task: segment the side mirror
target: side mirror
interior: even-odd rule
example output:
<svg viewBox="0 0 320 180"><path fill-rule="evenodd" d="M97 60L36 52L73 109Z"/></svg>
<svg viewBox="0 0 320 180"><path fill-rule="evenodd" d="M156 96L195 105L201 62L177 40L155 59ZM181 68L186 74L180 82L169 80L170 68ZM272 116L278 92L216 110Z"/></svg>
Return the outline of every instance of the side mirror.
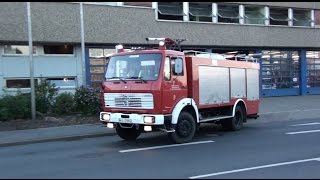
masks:
<svg viewBox="0 0 320 180"><path fill-rule="evenodd" d="M175 69L174 67L175 74L181 74L183 70L182 65L183 64L182 59L179 58L175 60Z"/></svg>

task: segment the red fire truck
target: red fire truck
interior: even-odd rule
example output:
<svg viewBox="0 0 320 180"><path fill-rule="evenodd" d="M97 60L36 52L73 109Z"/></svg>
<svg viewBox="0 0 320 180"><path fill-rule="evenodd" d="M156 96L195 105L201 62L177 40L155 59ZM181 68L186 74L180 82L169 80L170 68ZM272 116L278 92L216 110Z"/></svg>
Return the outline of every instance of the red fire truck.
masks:
<svg viewBox="0 0 320 180"><path fill-rule="evenodd" d="M147 49L124 52L122 46L118 46L118 52L110 56L105 76L105 80L102 84L101 98L103 106L103 110L100 114L100 121L109 128L115 128L118 135L125 140L134 140L143 132L160 130L168 133L170 139L175 143L183 143L191 141L200 124L210 122L221 124L223 128L234 131L242 128L247 119L258 117L260 99L259 98L259 64L254 62L227 60L201 56L197 56L197 53L183 52L174 50L170 50L169 46L178 45L181 41L168 38L150 38L147 40L160 40L158 49Z"/></svg>

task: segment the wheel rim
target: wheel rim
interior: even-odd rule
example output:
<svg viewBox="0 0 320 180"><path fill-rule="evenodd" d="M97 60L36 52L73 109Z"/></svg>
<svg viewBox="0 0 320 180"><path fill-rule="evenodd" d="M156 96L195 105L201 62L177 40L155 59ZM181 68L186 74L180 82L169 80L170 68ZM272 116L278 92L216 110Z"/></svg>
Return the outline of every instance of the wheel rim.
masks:
<svg viewBox="0 0 320 180"><path fill-rule="evenodd" d="M178 124L177 131L179 135L180 136L185 137L189 135L191 130L191 126L190 122L186 120L183 120L179 123Z"/></svg>
<svg viewBox="0 0 320 180"><path fill-rule="evenodd" d="M235 123L238 127L239 126L242 120L242 113L239 111L237 111L235 115Z"/></svg>

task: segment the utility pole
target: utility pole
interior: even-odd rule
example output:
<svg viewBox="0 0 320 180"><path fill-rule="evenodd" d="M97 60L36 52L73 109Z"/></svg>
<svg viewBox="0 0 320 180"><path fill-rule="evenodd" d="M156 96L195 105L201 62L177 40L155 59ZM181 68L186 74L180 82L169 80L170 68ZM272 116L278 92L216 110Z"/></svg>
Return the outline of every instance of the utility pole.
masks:
<svg viewBox="0 0 320 180"><path fill-rule="evenodd" d="M31 15L31 11L30 2L27 2L27 9L28 27L28 33L29 51L29 57L30 75L30 79L31 97L31 106L32 120L35 120L36 118L36 111L35 94L34 76L34 68L33 55L33 51L32 34L32 26Z"/></svg>
<svg viewBox="0 0 320 180"><path fill-rule="evenodd" d="M83 12L83 2L80 2L80 13L81 29L81 50L82 54L81 52L82 60L82 71L83 85L86 85L86 79L85 62L85 52L84 35L84 29Z"/></svg>

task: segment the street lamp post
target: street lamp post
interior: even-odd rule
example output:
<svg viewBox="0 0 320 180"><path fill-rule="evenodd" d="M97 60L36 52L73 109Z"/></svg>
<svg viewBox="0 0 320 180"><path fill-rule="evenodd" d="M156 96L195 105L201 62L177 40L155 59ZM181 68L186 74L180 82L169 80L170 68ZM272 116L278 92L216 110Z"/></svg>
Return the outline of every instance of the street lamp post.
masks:
<svg viewBox="0 0 320 180"><path fill-rule="evenodd" d="M29 57L30 75L30 79L31 97L31 106L32 120L35 120L36 118L36 112L35 95L34 78L34 70L33 53L32 35L32 28L31 15L31 11L30 2L27 2L27 10L28 28L28 33L29 51Z"/></svg>
<svg viewBox="0 0 320 180"><path fill-rule="evenodd" d="M82 71L83 85L87 84L86 83L85 62L85 52L84 35L84 30L83 13L83 2L80 2L80 14L81 30L81 48L82 56L81 54L82 58Z"/></svg>

